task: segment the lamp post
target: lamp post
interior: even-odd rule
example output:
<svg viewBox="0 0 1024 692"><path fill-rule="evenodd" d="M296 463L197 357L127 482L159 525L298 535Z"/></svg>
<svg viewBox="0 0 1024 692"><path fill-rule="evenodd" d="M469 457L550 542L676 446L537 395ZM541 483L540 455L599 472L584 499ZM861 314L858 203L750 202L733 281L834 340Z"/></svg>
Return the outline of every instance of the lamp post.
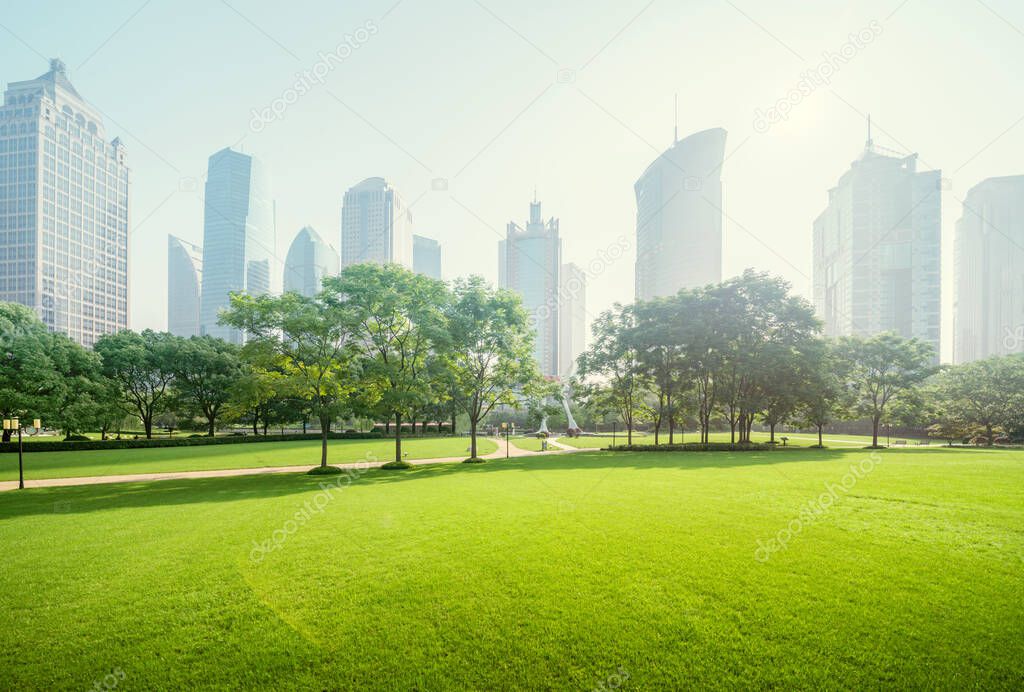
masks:
<svg viewBox="0 0 1024 692"><path fill-rule="evenodd" d="M509 424L506 422L502 422L501 426L505 433L506 443L506 460L510 459L509 458Z"/></svg>
<svg viewBox="0 0 1024 692"><path fill-rule="evenodd" d="M23 452L23 443L22 430L19 418L15 418L3 419L3 429L6 431L17 431L18 439L19 479L19 489L24 489ZM33 427L37 430L41 428L41 423L40 419L34 419L33 423Z"/></svg>

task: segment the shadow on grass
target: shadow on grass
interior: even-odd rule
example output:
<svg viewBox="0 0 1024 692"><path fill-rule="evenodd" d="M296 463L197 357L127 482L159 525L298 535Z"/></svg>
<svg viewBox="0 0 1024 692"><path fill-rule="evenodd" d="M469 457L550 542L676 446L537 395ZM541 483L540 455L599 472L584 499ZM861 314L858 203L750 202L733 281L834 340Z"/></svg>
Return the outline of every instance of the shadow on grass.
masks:
<svg viewBox="0 0 1024 692"><path fill-rule="evenodd" d="M360 486L429 480L456 474L493 474L614 468L641 471L654 468L684 471L707 468L728 468L800 462L832 461L861 459L872 451L852 448L822 449L802 449L755 452L591 452L488 460L482 464L445 463L415 466L404 470L387 470L376 468L355 472L354 476L315 477L302 472L209 478L185 479L28 489L0 492L0 520L30 515L73 514L129 508L267 499L319 491L326 486L343 488L350 484ZM892 451L904 457L927 454L935 449L901 449ZM943 448L945 452L977 452L973 449L954 450Z"/></svg>

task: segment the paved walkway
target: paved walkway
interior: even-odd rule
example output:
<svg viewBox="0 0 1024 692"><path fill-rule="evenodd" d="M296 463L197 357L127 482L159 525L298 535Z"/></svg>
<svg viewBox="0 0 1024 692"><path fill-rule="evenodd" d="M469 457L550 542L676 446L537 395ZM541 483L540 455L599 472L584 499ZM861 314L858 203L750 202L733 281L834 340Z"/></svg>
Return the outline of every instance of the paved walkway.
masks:
<svg viewBox="0 0 1024 692"><path fill-rule="evenodd" d="M309 470L310 465L291 465L292 466L229 469L158 473L150 473L45 479L25 479L26 488L58 487L101 484L208 478L228 477L285 473L304 473ZM548 440L560 449L544 452L533 452L520 449L513 444L508 446L508 457L537 456L592 451L597 449L579 449ZM409 459L410 464L421 465L462 462L466 456L425 459ZM497 450L481 457L485 459L502 459L506 457L506 443L504 438L487 438L498 446ZM334 464L330 464L343 469L362 469L379 467L388 462L379 461ZM16 490L18 486L17 481L2 481L0 485L0 491ZM467 450L469 442L467 438Z"/></svg>

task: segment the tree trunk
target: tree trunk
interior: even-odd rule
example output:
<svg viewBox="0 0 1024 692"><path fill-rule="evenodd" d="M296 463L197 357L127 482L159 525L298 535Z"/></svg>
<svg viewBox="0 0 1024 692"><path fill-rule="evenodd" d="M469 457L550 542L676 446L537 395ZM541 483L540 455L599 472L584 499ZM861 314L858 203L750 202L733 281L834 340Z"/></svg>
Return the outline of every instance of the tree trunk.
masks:
<svg viewBox="0 0 1024 692"><path fill-rule="evenodd" d="M258 436L258 425L259 419L258 415L257 410L254 410L253 415L253 422L252 427L254 436Z"/></svg>
<svg viewBox="0 0 1024 692"><path fill-rule="evenodd" d="M770 424L770 442L773 443L775 442L775 423L773 422L771 423Z"/></svg>
<svg viewBox="0 0 1024 692"><path fill-rule="evenodd" d="M632 432L633 430L632 419L627 421L627 445L632 447Z"/></svg>
<svg viewBox="0 0 1024 692"><path fill-rule="evenodd" d="M818 433L818 445L819 447L823 447L823 438L822 436L823 426L819 424L817 427Z"/></svg>
<svg viewBox="0 0 1024 692"><path fill-rule="evenodd" d="M143 421L145 436L148 440L152 438L152 417L148 418L144 418Z"/></svg>
<svg viewBox="0 0 1024 692"><path fill-rule="evenodd" d="M327 467L328 451L329 420L325 420L322 416L320 419L321 429L321 467Z"/></svg>
<svg viewBox="0 0 1024 692"><path fill-rule="evenodd" d="M478 421L474 419L471 419L471 450L470 457L474 459L477 457L477 431Z"/></svg>
<svg viewBox="0 0 1024 692"><path fill-rule="evenodd" d="M401 439L401 414L396 412L395 417L395 459L398 463L402 462Z"/></svg>
<svg viewBox="0 0 1024 692"><path fill-rule="evenodd" d="M993 425L987 425L986 428L987 446L994 446L994 440Z"/></svg>
<svg viewBox="0 0 1024 692"><path fill-rule="evenodd" d="M450 434L454 436L456 434L456 430L457 414L453 413L451 417L451 423Z"/></svg>
<svg viewBox="0 0 1024 692"><path fill-rule="evenodd" d="M390 434L390 419L387 419L385 423L385 435Z"/></svg>
<svg viewBox="0 0 1024 692"><path fill-rule="evenodd" d="M878 430L879 426L880 416L877 415L872 418L873 426L873 439L872 446L877 448L878 444Z"/></svg>
<svg viewBox="0 0 1024 692"><path fill-rule="evenodd" d="M212 437L215 436L215 417L208 417L208 436Z"/></svg>

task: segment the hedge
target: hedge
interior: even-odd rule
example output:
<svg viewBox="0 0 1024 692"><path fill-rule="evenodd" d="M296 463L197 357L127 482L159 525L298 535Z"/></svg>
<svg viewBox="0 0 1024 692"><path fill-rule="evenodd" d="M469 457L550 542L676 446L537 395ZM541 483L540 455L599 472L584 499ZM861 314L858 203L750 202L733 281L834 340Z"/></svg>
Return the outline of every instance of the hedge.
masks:
<svg viewBox="0 0 1024 692"><path fill-rule="evenodd" d="M200 437L137 439L117 439L80 441L35 441L22 445L25 452L81 451L96 450L174 447L293 441L318 441L322 438L319 433L313 434L259 435L230 435L213 437L205 436ZM328 439L380 439L384 436L379 432L367 432L363 433L328 433ZM0 453L10 453L19 451L16 437L7 443L0 443Z"/></svg>
<svg viewBox="0 0 1024 692"><path fill-rule="evenodd" d="M737 443L715 442L713 443L694 443L654 445L623 445L609 446L604 449L611 451L642 452L674 452L681 451L704 452L733 451L743 452L750 451L773 451L784 448L782 445L765 443ZM785 449L798 449L800 448L785 447Z"/></svg>

